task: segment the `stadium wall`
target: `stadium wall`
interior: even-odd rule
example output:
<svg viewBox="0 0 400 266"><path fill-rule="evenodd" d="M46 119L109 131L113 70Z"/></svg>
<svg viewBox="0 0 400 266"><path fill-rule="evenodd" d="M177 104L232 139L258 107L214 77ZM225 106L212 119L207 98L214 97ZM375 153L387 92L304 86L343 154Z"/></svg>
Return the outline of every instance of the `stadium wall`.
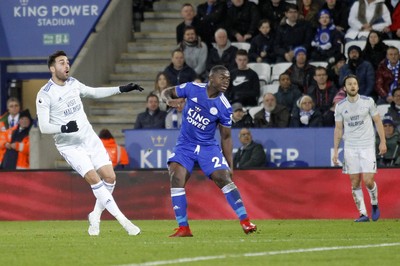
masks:
<svg viewBox="0 0 400 266"><path fill-rule="evenodd" d="M341 173L341 169L335 168L315 168L311 169L235 170L234 181L239 188L249 214L254 219L351 219L358 216L352 197L350 183L348 176ZM93 207L95 200L89 185L75 172L67 171L19 171L15 172L1 172L0 185L0 220L8 221L27 220L84 220ZM114 196L122 211L131 219L174 219L171 205L169 185L169 178L166 170L144 171L122 171L117 173L118 178ZM192 176L187 186L187 193L189 206L188 211L189 219L236 219L235 215L226 202L224 196L212 181L208 180L201 171L195 171ZM400 193L398 169L380 169L377 178L379 193L379 201L382 218L400 218ZM364 190L368 211L370 211L368 192ZM107 213L103 213L103 219L109 219L113 218Z"/></svg>

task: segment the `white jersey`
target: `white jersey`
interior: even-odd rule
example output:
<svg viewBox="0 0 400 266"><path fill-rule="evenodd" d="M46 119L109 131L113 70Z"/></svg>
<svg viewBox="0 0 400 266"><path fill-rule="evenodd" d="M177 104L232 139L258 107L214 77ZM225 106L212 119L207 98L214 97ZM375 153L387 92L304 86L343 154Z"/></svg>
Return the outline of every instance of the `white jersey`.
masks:
<svg viewBox="0 0 400 266"><path fill-rule="evenodd" d="M55 134L54 138L58 149L68 146L75 145L79 145L85 138L92 137L94 132L86 116L81 99L81 97L97 98L101 98L120 93L119 87L108 87L96 88L88 87L70 76L63 86L59 86L50 79L48 83L40 89L37 95L36 104L39 127L42 133L47 134ZM77 121L79 131L71 133L61 133L61 126L73 120Z"/></svg>
<svg viewBox="0 0 400 266"><path fill-rule="evenodd" d="M337 104L335 110L335 121L339 122L343 122L344 130L343 138L345 147L354 148L369 148L375 146L375 130L373 124L372 117L378 114L378 112L375 103L372 98L360 95L358 99L353 103L348 101L347 97Z"/></svg>

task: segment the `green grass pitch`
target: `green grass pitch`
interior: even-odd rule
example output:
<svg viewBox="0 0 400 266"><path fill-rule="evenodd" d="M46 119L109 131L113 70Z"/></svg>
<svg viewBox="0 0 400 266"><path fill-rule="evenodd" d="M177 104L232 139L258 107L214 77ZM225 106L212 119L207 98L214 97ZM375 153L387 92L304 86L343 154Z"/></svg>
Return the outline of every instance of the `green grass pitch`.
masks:
<svg viewBox="0 0 400 266"><path fill-rule="evenodd" d="M254 220L258 227L258 232L246 236L236 220L194 220L190 222L194 238L168 238L177 224L172 220L145 220L133 221L143 230L139 236L128 236L117 221L102 221L100 237L90 237L87 233L87 221L79 221L0 222L0 265L196 265L356 265L399 265L400 257L400 220L382 220L377 222L355 223L350 220Z"/></svg>

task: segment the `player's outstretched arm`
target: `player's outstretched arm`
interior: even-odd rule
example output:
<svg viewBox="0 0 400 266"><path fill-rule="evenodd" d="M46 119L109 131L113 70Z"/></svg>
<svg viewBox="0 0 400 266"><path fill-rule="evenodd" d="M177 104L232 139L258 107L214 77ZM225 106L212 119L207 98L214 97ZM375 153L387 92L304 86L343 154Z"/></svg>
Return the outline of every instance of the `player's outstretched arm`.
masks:
<svg viewBox="0 0 400 266"><path fill-rule="evenodd" d="M129 84L121 86L119 86L120 92L122 93L129 92L135 90L139 91L140 92L144 90L145 89L140 86L140 85L132 83L129 83Z"/></svg>

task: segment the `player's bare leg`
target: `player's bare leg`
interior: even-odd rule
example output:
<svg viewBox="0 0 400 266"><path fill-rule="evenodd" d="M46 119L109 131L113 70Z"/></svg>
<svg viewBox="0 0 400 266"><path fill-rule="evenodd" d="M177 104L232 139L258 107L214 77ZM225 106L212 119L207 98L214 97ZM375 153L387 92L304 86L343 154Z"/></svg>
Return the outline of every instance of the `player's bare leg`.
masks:
<svg viewBox="0 0 400 266"><path fill-rule="evenodd" d="M113 197L99 176L94 170L90 170L84 177L87 182L91 185L93 192L97 200L98 208L97 212L101 210L107 209L118 221L128 233L130 235L137 235L140 233L140 229L129 221L125 216L120 210L115 202ZM90 223L88 231L90 235L98 235L100 231L99 230L100 216L96 216L99 214L92 214L93 212L89 214L89 223ZM111 167L111 171L113 171L111 165L108 165L101 168ZM104 173L110 170L109 169L103 170L104 170ZM96 223L98 229L96 231Z"/></svg>
<svg viewBox="0 0 400 266"><path fill-rule="evenodd" d="M225 170L218 170L213 172L211 176L216 185L219 187L224 194L229 204L235 212L239 219L243 230L247 234L252 233L256 231L257 227L255 224L251 223L246 211L244 204L241 197L238 189L234 183L231 179L231 175L229 171Z"/></svg>

